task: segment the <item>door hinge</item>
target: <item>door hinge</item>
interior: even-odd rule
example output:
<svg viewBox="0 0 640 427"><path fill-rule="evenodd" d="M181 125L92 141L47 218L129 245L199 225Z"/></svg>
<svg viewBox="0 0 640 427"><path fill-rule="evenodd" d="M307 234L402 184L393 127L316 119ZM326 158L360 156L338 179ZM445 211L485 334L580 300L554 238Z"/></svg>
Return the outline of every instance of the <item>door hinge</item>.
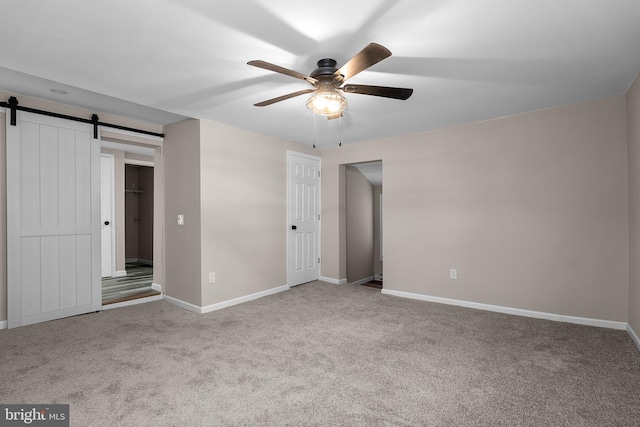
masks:
<svg viewBox="0 0 640 427"><path fill-rule="evenodd" d="M321 174L320 170L319 172L318 170L318 176L320 179Z"/></svg>
<svg viewBox="0 0 640 427"><path fill-rule="evenodd" d="M320 264L321 260L322 259L318 258L318 264Z"/></svg>
<svg viewBox="0 0 640 427"><path fill-rule="evenodd" d="M318 214L318 222L320 219L320 214Z"/></svg>

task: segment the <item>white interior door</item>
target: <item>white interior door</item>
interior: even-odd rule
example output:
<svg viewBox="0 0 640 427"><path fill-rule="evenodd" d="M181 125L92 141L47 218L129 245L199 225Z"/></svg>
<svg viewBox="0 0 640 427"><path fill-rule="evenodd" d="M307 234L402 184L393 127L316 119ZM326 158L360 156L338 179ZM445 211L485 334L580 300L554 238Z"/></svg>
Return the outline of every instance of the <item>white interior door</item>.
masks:
<svg viewBox="0 0 640 427"><path fill-rule="evenodd" d="M320 158L303 154L288 152L288 281L289 287L319 279L320 273Z"/></svg>
<svg viewBox="0 0 640 427"><path fill-rule="evenodd" d="M114 167L114 155L102 154L101 157L101 248L101 277L110 277L113 275L115 258L113 245L114 229L113 220L114 216L113 201L113 191L114 183L113 179Z"/></svg>
<svg viewBox="0 0 640 427"><path fill-rule="evenodd" d="M93 138L91 125L18 111L17 126L11 126L7 115L7 225L8 327L15 327L95 311L101 309L100 257L100 141Z"/></svg>

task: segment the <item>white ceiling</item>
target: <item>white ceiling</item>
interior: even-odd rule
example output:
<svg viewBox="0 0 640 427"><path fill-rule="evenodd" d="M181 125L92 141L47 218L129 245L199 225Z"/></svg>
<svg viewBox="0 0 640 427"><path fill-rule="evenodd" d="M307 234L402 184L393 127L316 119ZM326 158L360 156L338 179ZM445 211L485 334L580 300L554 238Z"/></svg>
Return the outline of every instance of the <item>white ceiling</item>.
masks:
<svg viewBox="0 0 640 427"><path fill-rule="evenodd" d="M353 164L367 179L373 186L382 186L383 182L383 165L382 161L377 161L375 162L366 162Z"/></svg>
<svg viewBox="0 0 640 427"><path fill-rule="evenodd" d="M111 0L62 0L42 2L0 0L3 35L0 39L0 90L78 105L100 112L110 112L163 124L189 117L213 120L284 139L326 147L410 133L621 94L627 90L640 68L640 1L636 0L352 0L305 2L297 0ZM307 82L246 65L248 60L261 59L308 75L321 57L335 58L340 66L372 41L386 46L394 55L352 78L349 83L415 88L414 94L407 102L348 93L349 107L340 121L315 117L305 107L305 95L259 109L251 104L309 87ZM68 95L53 94L50 88L63 88Z"/></svg>

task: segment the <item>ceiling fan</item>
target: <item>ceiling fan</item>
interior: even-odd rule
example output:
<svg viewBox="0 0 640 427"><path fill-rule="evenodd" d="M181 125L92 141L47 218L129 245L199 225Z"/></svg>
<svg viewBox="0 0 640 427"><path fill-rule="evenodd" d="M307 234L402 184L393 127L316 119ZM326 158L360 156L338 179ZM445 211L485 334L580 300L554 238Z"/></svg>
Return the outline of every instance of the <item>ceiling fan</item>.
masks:
<svg viewBox="0 0 640 427"><path fill-rule="evenodd" d="M329 119L340 118L347 106L347 100L343 93L351 93L376 96L404 100L408 99L413 93L413 89L392 87L350 84L343 84L350 78L392 55L388 49L376 43L370 43L340 68L336 68L337 63L334 59L328 58L321 59L317 63L318 68L309 75L304 74L260 60L249 61L248 65L254 66L304 80L311 84L315 88L302 90L254 104L259 107L263 107L304 94L313 93L307 102L307 107L315 113L325 116Z"/></svg>

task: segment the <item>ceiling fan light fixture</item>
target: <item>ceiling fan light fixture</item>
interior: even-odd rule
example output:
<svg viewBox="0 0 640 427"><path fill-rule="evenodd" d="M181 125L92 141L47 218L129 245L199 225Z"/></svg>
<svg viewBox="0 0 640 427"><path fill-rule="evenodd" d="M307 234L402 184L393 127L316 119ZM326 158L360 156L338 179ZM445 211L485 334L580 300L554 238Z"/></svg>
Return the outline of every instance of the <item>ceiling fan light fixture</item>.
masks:
<svg viewBox="0 0 640 427"><path fill-rule="evenodd" d="M309 109L316 114L326 116L333 116L342 113L347 107L347 99L336 90L332 88L328 90L318 90L309 98L306 104Z"/></svg>

